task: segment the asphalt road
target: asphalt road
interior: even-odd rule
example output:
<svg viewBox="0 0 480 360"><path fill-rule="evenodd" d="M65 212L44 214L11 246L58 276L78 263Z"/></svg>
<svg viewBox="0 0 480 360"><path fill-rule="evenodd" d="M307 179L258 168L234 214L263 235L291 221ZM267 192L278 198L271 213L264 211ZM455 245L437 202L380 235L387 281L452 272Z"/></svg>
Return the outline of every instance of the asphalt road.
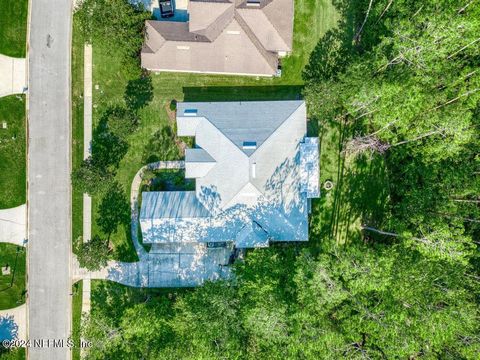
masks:
<svg viewBox="0 0 480 360"><path fill-rule="evenodd" d="M71 4L70 0L36 0L31 2L31 15L29 49L29 123L28 178L29 185L28 202L28 337L30 341L28 352L29 359L65 360L70 358L70 350L67 346L67 340L71 332L71 305L70 258L71 236L70 155L70 70Z"/></svg>

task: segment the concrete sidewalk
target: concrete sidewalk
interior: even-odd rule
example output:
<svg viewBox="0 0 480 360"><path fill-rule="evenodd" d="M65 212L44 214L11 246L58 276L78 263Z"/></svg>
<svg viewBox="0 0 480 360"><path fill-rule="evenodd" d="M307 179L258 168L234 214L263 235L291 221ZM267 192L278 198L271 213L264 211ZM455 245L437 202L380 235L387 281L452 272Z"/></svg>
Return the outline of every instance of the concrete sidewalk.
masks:
<svg viewBox="0 0 480 360"><path fill-rule="evenodd" d="M23 93L26 89L26 62L25 58L16 58L10 57L0 54L0 97L6 96L14 94Z"/></svg>
<svg viewBox="0 0 480 360"><path fill-rule="evenodd" d="M91 156L92 134L92 129L93 99L92 95L93 77L93 52L92 45L86 43L84 46L84 143L83 158L86 159ZM88 194L83 194L83 242L87 242L91 240L92 199ZM83 280L82 303L82 314L90 314L91 292L90 279L86 278ZM85 349L81 347L81 354L84 358Z"/></svg>
<svg viewBox="0 0 480 360"><path fill-rule="evenodd" d="M92 93L92 82L93 56L92 46L88 44L85 44L84 49L84 145L83 158L86 159L91 155L92 131L92 110L93 106ZM92 201L90 196L86 194L83 194L83 241L86 242L91 239L91 217Z"/></svg>
<svg viewBox="0 0 480 360"><path fill-rule="evenodd" d="M21 205L14 208L8 209L4 209L0 210L0 242L10 243L21 246L25 246L24 242L26 238L26 205Z"/></svg>

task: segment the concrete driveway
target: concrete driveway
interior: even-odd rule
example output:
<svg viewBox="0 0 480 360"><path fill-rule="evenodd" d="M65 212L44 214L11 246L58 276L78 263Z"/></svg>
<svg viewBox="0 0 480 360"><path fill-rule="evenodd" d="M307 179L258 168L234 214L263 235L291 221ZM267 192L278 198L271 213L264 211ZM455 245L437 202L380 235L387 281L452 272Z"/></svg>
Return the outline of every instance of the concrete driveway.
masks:
<svg viewBox="0 0 480 360"><path fill-rule="evenodd" d="M22 246L24 245L24 240L26 237L26 205L22 205L17 207L9 209L4 209L0 210L0 242L10 243Z"/></svg>
<svg viewBox="0 0 480 360"><path fill-rule="evenodd" d="M26 87L26 60L23 58L16 58L10 57L0 54L0 97L6 96L19 93L23 93Z"/></svg>

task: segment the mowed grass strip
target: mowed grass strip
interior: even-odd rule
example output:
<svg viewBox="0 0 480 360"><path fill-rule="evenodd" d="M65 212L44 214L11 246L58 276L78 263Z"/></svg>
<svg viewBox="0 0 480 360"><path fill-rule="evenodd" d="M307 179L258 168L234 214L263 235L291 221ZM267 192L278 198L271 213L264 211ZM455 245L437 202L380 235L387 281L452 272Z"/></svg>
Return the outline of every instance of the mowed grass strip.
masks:
<svg viewBox="0 0 480 360"><path fill-rule="evenodd" d="M12 208L26 203L26 138L25 95L12 95L0 98L0 209Z"/></svg>
<svg viewBox="0 0 480 360"><path fill-rule="evenodd" d="M26 56L26 42L27 26L28 4L28 0L0 0L0 53L8 56L21 58Z"/></svg>
<svg viewBox="0 0 480 360"><path fill-rule="evenodd" d="M25 276L26 260L25 249L16 245L4 243L0 243L0 266L3 268L8 266L10 272L4 274L0 271L0 310L10 309L19 306L25 302L26 277Z"/></svg>
<svg viewBox="0 0 480 360"><path fill-rule="evenodd" d="M81 165L83 158L83 149L84 123L83 119L84 115L84 101L83 97L84 85L84 42L80 34L78 27L74 20L72 43L72 166L73 170ZM73 246L77 241L81 241L81 237L83 234L83 193L73 188L72 195L72 236ZM76 249L75 245L72 249Z"/></svg>
<svg viewBox="0 0 480 360"><path fill-rule="evenodd" d="M74 283L72 287L72 335L72 339L76 345L72 350L72 360L80 360L81 356L81 350L79 346L80 345L81 331L82 304L83 287L83 281L79 281Z"/></svg>

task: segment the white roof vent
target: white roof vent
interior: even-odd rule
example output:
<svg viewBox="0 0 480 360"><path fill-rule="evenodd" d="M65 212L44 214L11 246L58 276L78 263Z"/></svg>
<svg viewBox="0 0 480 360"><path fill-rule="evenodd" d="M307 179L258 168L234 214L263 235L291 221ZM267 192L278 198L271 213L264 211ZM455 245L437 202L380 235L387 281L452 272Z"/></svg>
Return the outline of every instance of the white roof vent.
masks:
<svg viewBox="0 0 480 360"><path fill-rule="evenodd" d="M254 7L258 7L262 4L260 4L260 0L247 0L246 5L250 7L250 6Z"/></svg>
<svg viewBox="0 0 480 360"><path fill-rule="evenodd" d="M198 113L197 109L185 109L183 113L184 116L197 116L197 111Z"/></svg>
<svg viewBox="0 0 480 360"><path fill-rule="evenodd" d="M255 150L257 148L257 144L256 141L244 141L242 147L245 150Z"/></svg>

